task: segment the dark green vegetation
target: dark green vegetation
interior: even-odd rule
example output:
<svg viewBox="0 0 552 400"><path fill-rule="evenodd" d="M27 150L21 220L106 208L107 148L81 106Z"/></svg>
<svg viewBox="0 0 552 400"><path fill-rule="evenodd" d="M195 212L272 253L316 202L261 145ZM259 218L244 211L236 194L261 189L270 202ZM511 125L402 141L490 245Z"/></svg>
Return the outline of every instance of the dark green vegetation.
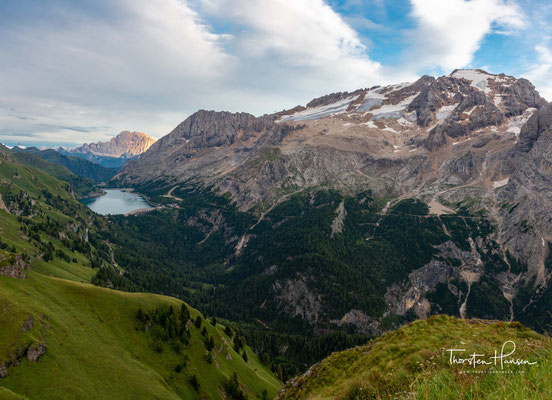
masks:
<svg viewBox="0 0 552 400"><path fill-rule="evenodd" d="M495 319L508 320L510 313L508 301L504 297L502 292L495 283L485 276L479 281L472 285L468 305L468 311L470 316L487 319Z"/></svg>
<svg viewBox="0 0 552 400"><path fill-rule="evenodd" d="M396 204L382 215L383 202L367 192L352 196L345 196L330 190L318 190L294 195L272 209L260 220L251 212L239 211L227 196L217 196L209 189L184 184L173 191L178 207L134 217L115 216L110 218L111 223L108 239L114 246L115 260L125 268L127 278L142 290L176 296L192 304L208 315L236 321L258 354L267 354L275 372L285 379L305 369L331 352L362 343L369 337L417 318L413 311L398 315L390 314L385 295L389 287L403 284L412 272L434 260L440 260L451 268L460 266L463 260L441 256L437 246L449 241L462 251L471 251L471 244L480 238L475 253L485 264L486 275L482 281L472 285L466 316L509 319L510 305L500 291L496 274L509 268L497 244L489 238L493 228L483 215L474 213L459 203L459 214L438 216L429 215L426 204L415 200L405 200ZM450 277L448 282L440 283L426 295L431 305L430 313L446 313L457 315L468 291L466 284L457 277ZM351 310L360 310L379 324L374 331L359 328L353 324L339 321ZM170 203L175 201L163 196L168 191L159 182L138 188L156 202ZM332 224L341 201L347 213L340 231L332 232ZM511 266L524 266L511 256Z"/></svg>
<svg viewBox="0 0 552 400"><path fill-rule="evenodd" d="M372 337L368 335L358 334L352 334L344 332L337 332L315 336L293 335L264 330L250 325L241 324L241 330L248 344L262 358L264 365L269 365L282 381L286 381L290 378L302 372L308 367L321 360L333 352L350 348L364 344Z"/></svg>
<svg viewBox="0 0 552 400"><path fill-rule="evenodd" d="M549 376L549 371L552 364L552 343L550 338L542 336L524 327L520 323L490 322L475 320L461 320L441 315L422 321L417 321L372 341L366 345L332 355L310 369L310 373L287 384L283 399L329 399L352 400L379 399L535 399L552 398L552 386ZM509 359L524 359L536 365L504 365L504 370L510 373L472 373L476 371L501 371L501 365L450 365L450 355L445 349L465 349L466 353L457 353L457 357L474 353L485 355L484 360L493 355L496 349L499 354L505 341L514 341L517 347L515 353ZM506 354L512 347L506 347Z"/></svg>
<svg viewBox="0 0 552 400"><path fill-rule="evenodd" d="M14 151L35 155L50 163L62 165L78 176L90 179L97 183L105 182L111 179L116 174L117 170L113 168L108 168L79 157L61 154L61 153L52 149L40 150L34 147L24 149L20 149L16 147Z"/></svg>
<svg viewBox="0 0 552 400"><path fill-rule="evenodd" d="M65 398L106 399L120 398L209 399L226 398L238 389L247 394L248 399L273 397L282 383L247 345L244 339L225 326L211 323L200 313L177 299L151 294L122 292L92 285L90 281L100 281L107 286L135 287L112 261L109 243L100 235L107 229L108 221L92 213L75 199L66 183L19 161L11 151L0 147L0 311L0 398L61 399ZM234 386L226 388L231 380Z"/></svg>

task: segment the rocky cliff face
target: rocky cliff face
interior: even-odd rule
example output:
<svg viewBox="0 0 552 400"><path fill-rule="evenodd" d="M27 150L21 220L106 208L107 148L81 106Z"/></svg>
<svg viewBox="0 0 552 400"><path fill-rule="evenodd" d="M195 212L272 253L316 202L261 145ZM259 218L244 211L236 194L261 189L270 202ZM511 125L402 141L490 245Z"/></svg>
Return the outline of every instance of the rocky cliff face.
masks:
<svg viewBox="0 0 552 400"><path fill-rule="evenodd" d="M141 154L148 150L156 141L156 139L146 134L139 132L135 132L123 131L108 142L101 142L86 144L71 150L70 153L91 153L96 156L118 157L131 158Z"/></svg>
<svg viewBox="0 0 552 400"><path fill-rule="evenodd" d="M250 114L200 111L188 118L168 135L157 142L140 159L128 163L114 179L123 185L144 186L153 181L167 191L186 182L195 182L229 195L242 210L255 209L261 219L268 210L291 194L318 187L332 188L348 195L370 189L375 196L391 199L383 212L401 199L415 198L428 204L431 213L438 215L457 212L468 203L472 212L481 212L495 225L496 231L491 241L470 242L472 249L459 249L449 244L442 246L440 257L411 274L408 281L389 289L386 298L393 313L401 315L412 309L418 316L426 316L430 308L424 293L446 287L458 303L455 309L460 316L470 305L465 303L471 287L486 274L480 256L482 248L492 257L500 257L508 268L498 277L505 298L510 302L516 291L515 282L535 277L535 286L547 285L550 273L544 266L552 236L552 106L542 99L529 81L504 75L492 75L480 70L456 70L450 75L437 78L425 76L415 82L332 94L315 99L305 106L256 119ZM522 277L512 264L516 258L528 264L528 273ZM307 320L314 318L317 303L313 299L311 309L301 311ZM442 259L457 259L461 266L453 268ZM506 251L513 255L513 259L505 259ZM481 281L477 290L486 285Z"/></svg>
<svg viewBox="0 0 552 400"><path fill-rule="evenodd" d="M500 211L501 230L504 242L518 254L527 259L537 272L537 284L545 284L549 278L548 273L545 269L545 259L548 254L548 245L552 241L552 107L549 103L537 111L521 129L519 141L507 154L505 172L511 176L502 182L506 184L499 189L496 197L503 205Z"/></svg>

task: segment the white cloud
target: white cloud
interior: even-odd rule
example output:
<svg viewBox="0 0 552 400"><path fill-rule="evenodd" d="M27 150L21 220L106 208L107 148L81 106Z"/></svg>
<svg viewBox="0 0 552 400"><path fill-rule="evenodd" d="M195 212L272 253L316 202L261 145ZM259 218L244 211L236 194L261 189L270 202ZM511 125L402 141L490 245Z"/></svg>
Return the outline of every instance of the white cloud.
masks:
<svg viewBox="0 0 552 400"><path fill-rule="evenodd" d="M231 22L234 28L228 45L240 60L244 71L248 71L247 64L262 68L266 74L244 74L248 80L257 79L257 84L268 87L266 80L268 75L278 86L283 84L295 91L313 94L336 90L351 90L385 80L386 71L380 64L371 60L367 53L367 49L354 29L349 26L344 19L322 0L287 1L283 0L243 0L239 1L227 0L202 0L203 9L212 16Z"/></svg>
<svg viewBox="0 0 552 400"><path fill-rule="evenodd" d="M344 19L322 0L293 1L289 0L204 0L197 2L182 0L99 0L93 3L93 12L69 0L57 0L55 7L44 4L34 7L35 15L0 25L0 88L0 141L19 139L23 142L36 139L75 143L103 139L125 129L142 131L161 137L190 113L201 108L268 113L291 107L332 91L349 90L413 77L383 67L368 56L365 44ZM216 33L210 24L216 24L218 17L222 22L219 27L229 27L227 32Z"/></svg>
<svg viewBox="0 0 552 400"><path fill-rule="evenodd" d="M220 15L221 13L244 27L238 43L250 54L256 56L265 56L271 52L287 57L290 65L309 66L315 66L337 60L341 57L352 57L364 63L366 67L373 71L378 68L378 64L374 63L364 54L365 48L359 39L355 31L348 26L337 13L321 0L308 0L295 2L276 0L267 0L263 1L247 0L237 2L228 0L212 0L209 4L211 9Z"/></svg>
<svg viewBox="0 0 552 400"><path fill-rule="evenodd" d="M470 64L485 35L491 32L505 33L524 27L526 23L523 13L515 3L503 0L410 0L412 5L412 11L411 15L417 23L417 28L409 34L412 46L412 62L419 67L437 66L446 71L464 67Z"/></svg>
<svg viewBox="0 0 552 400"><path fill-rule="evenodd" d="M39 139L75 143L103 139L124 129L144 131L158 137L167 133L189 114L200 108L267 113L305 103L313 97L333 92L415 79L419 69L435 66L449 70L469 64L483 37L491 31L518 29L524 25L523 16L515 5L505 0L412 0L412 16L418 26L411 32L413 57L407 63L394 68L382 65L370 58L367 43L350 25L356 17L340 15L323 0L98 0L84 3L65 0L31 3L22 0L20 17L0 17L0 141Z"/></svg>
<svg viewBox="0 0 552 400"><path fill-rule="evenodd" d="M537 60L535 64L531 66L527 72L522 76L531 81L539 91L540 95L549 101L552 101L552 50L544 44L540 44L535 47L535 51L537 52Z"/></svg>
<svg viewBox="0 0 552 400"><path fill-rule="evenodd" d="M169 126L180 122L181 118L165 121L166 115L180 109L183 114L202 102L194 99L196 93L214 94L210 89L218 86L225 78L224 71L233 68L233 57L225 53L221 45L224 37L211 33L198 14L185 4L177 0L121 0L117 2L103 0L95 3L99 11L92 16L68 3L60 11L46 5L41 9L39 21L7 24L0 28L1 41L0 46L0 85L2 89L0 96L0 140L13 140L13 136L21 136L21 140L28 140L34 136L51 140L77 143L115 134L124 129L144 130L159 135L167 133ZM97 127L86 134L79 131ZM74 127L74 130L55 127Z"/></svg>
<svg viewBox="0 0 552 400"><path fill-rule="evenodd" d="M332 91L350 90L414 77L383 67L368 56L365 44L344 19L322 0L293 1L289 0L204 0L197 2L182 0L97 0L92 11L69 0L57 0L54 7L44 4L34 7L35 15L0 25L0 88L0 141L12 140L19 135L21 141L40 139L75 143L101 139L125 129L144 131L160 138L190 113L201 108L268 113L291 107ZM216 33L210 24L216 24L217 17L221 22L218 31L228 26L227 32Z"/></svg>
<svg viewBox="0 0 552 400"><path fill-rule="evenodd" d="M154 129L160 132L169 132L182 118L182 113L134 111L120 108L99 107L83 104L65 102L57 99L29 102L29 98L12 98L9 102L10 106L0 106L0 141L11 144L24 143L48 143L63 145L95 141L106 141L125 128L132 130L143 130L144 127Z"/></svg>
<svg viewBox="0 0 552 400"><path fill-rule="evenodd" d="M215 79L228 58L220 46L220 37L209 32L197 14L186 5L177 0L120 0L116 2L102 0L98 3L105 15L87 16L86 11L68 7L61 16L44 7L45 21L8 27L2 30L3 43L0 50L7 65L1 65L8 73L25 75L31 78L25 90L36 90L39 82L41 88L58 87L57 83L81 85L91 81L97 89L115 88L115 94L124 98L124 90L135 92L141 88L147 89L152 86L169 91L171 78L186 77L187 81L192 82L197 79ZM77 97L87 95L71 88L69 92ZM7 77L4 84L10 83Z"/></svg>

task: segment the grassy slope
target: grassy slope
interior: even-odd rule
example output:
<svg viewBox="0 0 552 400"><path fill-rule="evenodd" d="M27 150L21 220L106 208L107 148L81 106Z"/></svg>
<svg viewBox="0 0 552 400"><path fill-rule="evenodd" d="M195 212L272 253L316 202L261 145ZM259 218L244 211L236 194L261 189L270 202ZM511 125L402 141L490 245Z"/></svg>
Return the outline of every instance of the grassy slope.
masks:
<svg viewBox="0 0 552 400"><path fill-rule="evenodd" d="M8 156L0 161L0 191L5 201L7 192L14 194L25 191L31 198L35 199L37 206L43 211L45 216L68 223L74 221L74 217L68 216L41 201L37 200L44 190L49 192L74 205L76 215L86 217L88 211L84 206L76 201L68 190L68 185L43 171L21 163L16 160L17 155L10 152L4 148L0 148L0 156ZM45 274L88 283L96 271L83 265L89 263L86 257L77 252L71 252L66 249L67 253L78 260L79 268L72 264L59 259L54 263L46 263L38 257L33 257L32 268ZM21 224L17 219L16 215L6 213L0 210L1 215L0 222L0 239L11 247L15 245L19 252L28 254L32 256L38 253L37 249L25 239L20 230ZM57 248L63 247L58 238L43 237L44 241L52 241Z"/></svg>
<svg viewBox="0 0 552 400"><path fill-rule="evenodd" d="M24 359L19 366L11 367L9 376L0 381L0 386L31 399L90 398L160 398L165 399L200 398L186 381L194 373L200 382L200 395L211 399L222 398L219 388L235 370L244 389L253 397L259 397L265 387L273 397L280 383L249 349L247 362L231 348L232 360L226 360L226 350L216 354L216 361L209 365L205 360L205 351L200 330L192 326L190 343L183 351L190 359L184 371L177 373L173 369L183 358L167 346L161 354L154 352L150 345L147 333L135 330L136 322L135 315L138 308L148 310L160 306L180 306L177 299L150 294L121 292L56 278L30 273L25 281L0 276L0 305L4 311L0 316L0 343L4 343L2 357L15 350L9 343L21 344L22 325L31 312L35 317L34 328L25 334L25 339L29 344L44 336L48 352L36 363L31 363ZM203 323L209 334L214 336L216 349L221 349L223 336L230 343L220 324L215 328L209 323ZM199 314L192 309L192 318Z"/></svg>
<svg viewBox="0 0 552 400"><path fill-rule="evenodd" d="M0 145L0 161L2 161L0 165L0 183L4 185L14 185L27 191L34 197L38 196L42 189L47 189L65 198L71 198L70 194L64 189L68 186L48 173L48 168L55 168L57 172L61 173L61 168L63 168L64 172L68 176L72 173L62 166L58 166L44 161L37 157L33 158L38 164L39 169L25 162L25 160L21 161L17 160L18 154L12 152L6 148Z"/></svg>
<svg viewBox="0 0 552 400"><path fill-rule="evenodd" d="M478 399L539 399L552 398L552 382L549 377L552 364L552 341L524 327L519 323L491 322L479 320L461 320L445 316L436 316L424 321L419 320L374 340L365 346L333 354L312 368L309 374L298 378L292 385L288 384L283 398L292 399ZM466 354L475 352L490 355L507 340L512 340L517 344L516 356L539 362L533 366L505 366L517 373L507 375L494 373L476 374L461 374L460 371L471 370L468 366L450 366L447 348L461 348L469 350ZM477 370L486 369L479 366Z"/></svg>
<svg viewBox="0 0 552 400"><path fill-rule="evenodd" d="M30 363L24 356L19 365L9 367L9 376L0 380L0 398L56 399L65 398L97 399L106 398L157 398L161 399L205 397L211 399L223 398L221 387L235 371L243 390L252 398L260 397L266 387L269 396L274 396L281 384L248 347L248 363L229 346L227 350L222 341L232 342L225 334L221 325L214 326L205 320L203 324L215 342L214 362L210 364L206 361L206 350L200 330L191 325L190 343L178 354L165 343L161 354L153 350L149 333L137 329L136 311L140 308L147 312L158 307L180 306L181 302L177 299L151 294L126 293L102 288L87 284L97 271L89 267L85 255L67 248L61 240L41 232L43 242L51 241L57 249L63 249L75 263L56 258L48 263L41 258L39 249L20 232L21 223L16 216L0 210L0 239L10 248L2 251L2 257L9 256L15 245L16 255L27 254L31 259L31 272L27 272L27 280L0 276L0 363L8 360L21 349L25 350L30 344L44 340L47 350L37 363ZM45 189L72 205L71 212L81 220L92 220L89 211L74 200L66 189L67 185L42 172L14 160L8 152L0 147L0 193L17 193L23 191L33 198L40 215L30 219L43 222L47 217L66 223L76 222L73 218L45 203L41 193ZM200 385L199 393L195 392L188 380L191 375L196 375ZM184 371L176 373L174 369L185 356L190 358ZM34 319L34 327L25 333L22 326L32 313ZM200 314L195 310L190 310L193 318ZM231 354L232 359L226 359L227 351Z"/></svg>
<svg viewBox="0 0 552 400"><path fill-rule="evenodd" d="M76 258L78 262L76 264L59 259L54 262L46 262L39 258L32 259L32 269L45 275L83 282L89 282L97 271L87 266L88 260L85 256L80 253L67 250L66 251L70 256ZM31 254L38 252L33 245L26 241L19 230L20 224L17 220L16 216L7 214L0 210L1 215L0 226L0 239L11 247L15 245L19 252L24 252ZM58 240L52 239L57 248L63 248L63 245Z"/></svg>
<svg viewBox="0 0 552 400"><path fill-rule="evenodd" d="M22 163L40 170L58 179L66 182L70 184L73 191L79 197L84 197L98 191L93 180L78 176L63 165L47 161L36 155L28 153L14 153L13 155L15 159Z"/></svg>

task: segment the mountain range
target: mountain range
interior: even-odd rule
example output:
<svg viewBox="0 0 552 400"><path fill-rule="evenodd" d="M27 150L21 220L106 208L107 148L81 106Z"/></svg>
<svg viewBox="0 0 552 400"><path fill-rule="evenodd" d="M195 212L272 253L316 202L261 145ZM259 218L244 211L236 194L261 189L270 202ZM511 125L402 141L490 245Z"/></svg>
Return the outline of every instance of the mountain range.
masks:
<svg viewBox="0 0 552 400"><path fill-rule="evenodd" d="M259 117L244 113L198 111L157 142L139 158L126 164L112 180L118 185L132 187L154 195L184 198L199 187L228 199L239 211L254 216L255 222L238 235L229 233L224 244L234 246L234 256L224 260L232 274L259 281L271 280L268 292L249 305L258 311L272 302L274 308L315 325L322 321L356 325L366 332L379 333L383 319L389 315L425 317L440 310L461 316L530 320L539 313L549 297L551 214L550 152L552 108L526 79L490 74L481 70L455 70L449 75L436 78L424 76L415 82L331 94L313 100L305 106ZM237 272L248 257L248 246L259 246L262 240L274 240L275 231L311 214L328 218L323 240L334 240L339 234L347 240L361 241L365 251L371 241L396 222L393 217L423 216L426 223L435 225L429 231L442 237L430 239L416 263L405 253L405 274L384 281L379 290L384 311L371 314L361 308L363 301L350 301L350 308L339 315L329 310L328 289L320 289L320 279L328 279L315 264L301 266L285 260L296 256L282 252L270 260ZM228 228L224 218L207 214L205 223L222 232ZM282 210L294 199L301 203L299 215ZM365 260L360 262L370 270L386 268ZM273 227L266 233L255 232L263 222ZM273 272L289 263L288 272L279 277ZM335 286L350 293L353 287L335 282ZM411 232L410 240L421 234L422 225ZM252 253L266 255L253 248ZM361 273L359 279L371 279ZM337 194L322 195L327 190Z"/></svg>

